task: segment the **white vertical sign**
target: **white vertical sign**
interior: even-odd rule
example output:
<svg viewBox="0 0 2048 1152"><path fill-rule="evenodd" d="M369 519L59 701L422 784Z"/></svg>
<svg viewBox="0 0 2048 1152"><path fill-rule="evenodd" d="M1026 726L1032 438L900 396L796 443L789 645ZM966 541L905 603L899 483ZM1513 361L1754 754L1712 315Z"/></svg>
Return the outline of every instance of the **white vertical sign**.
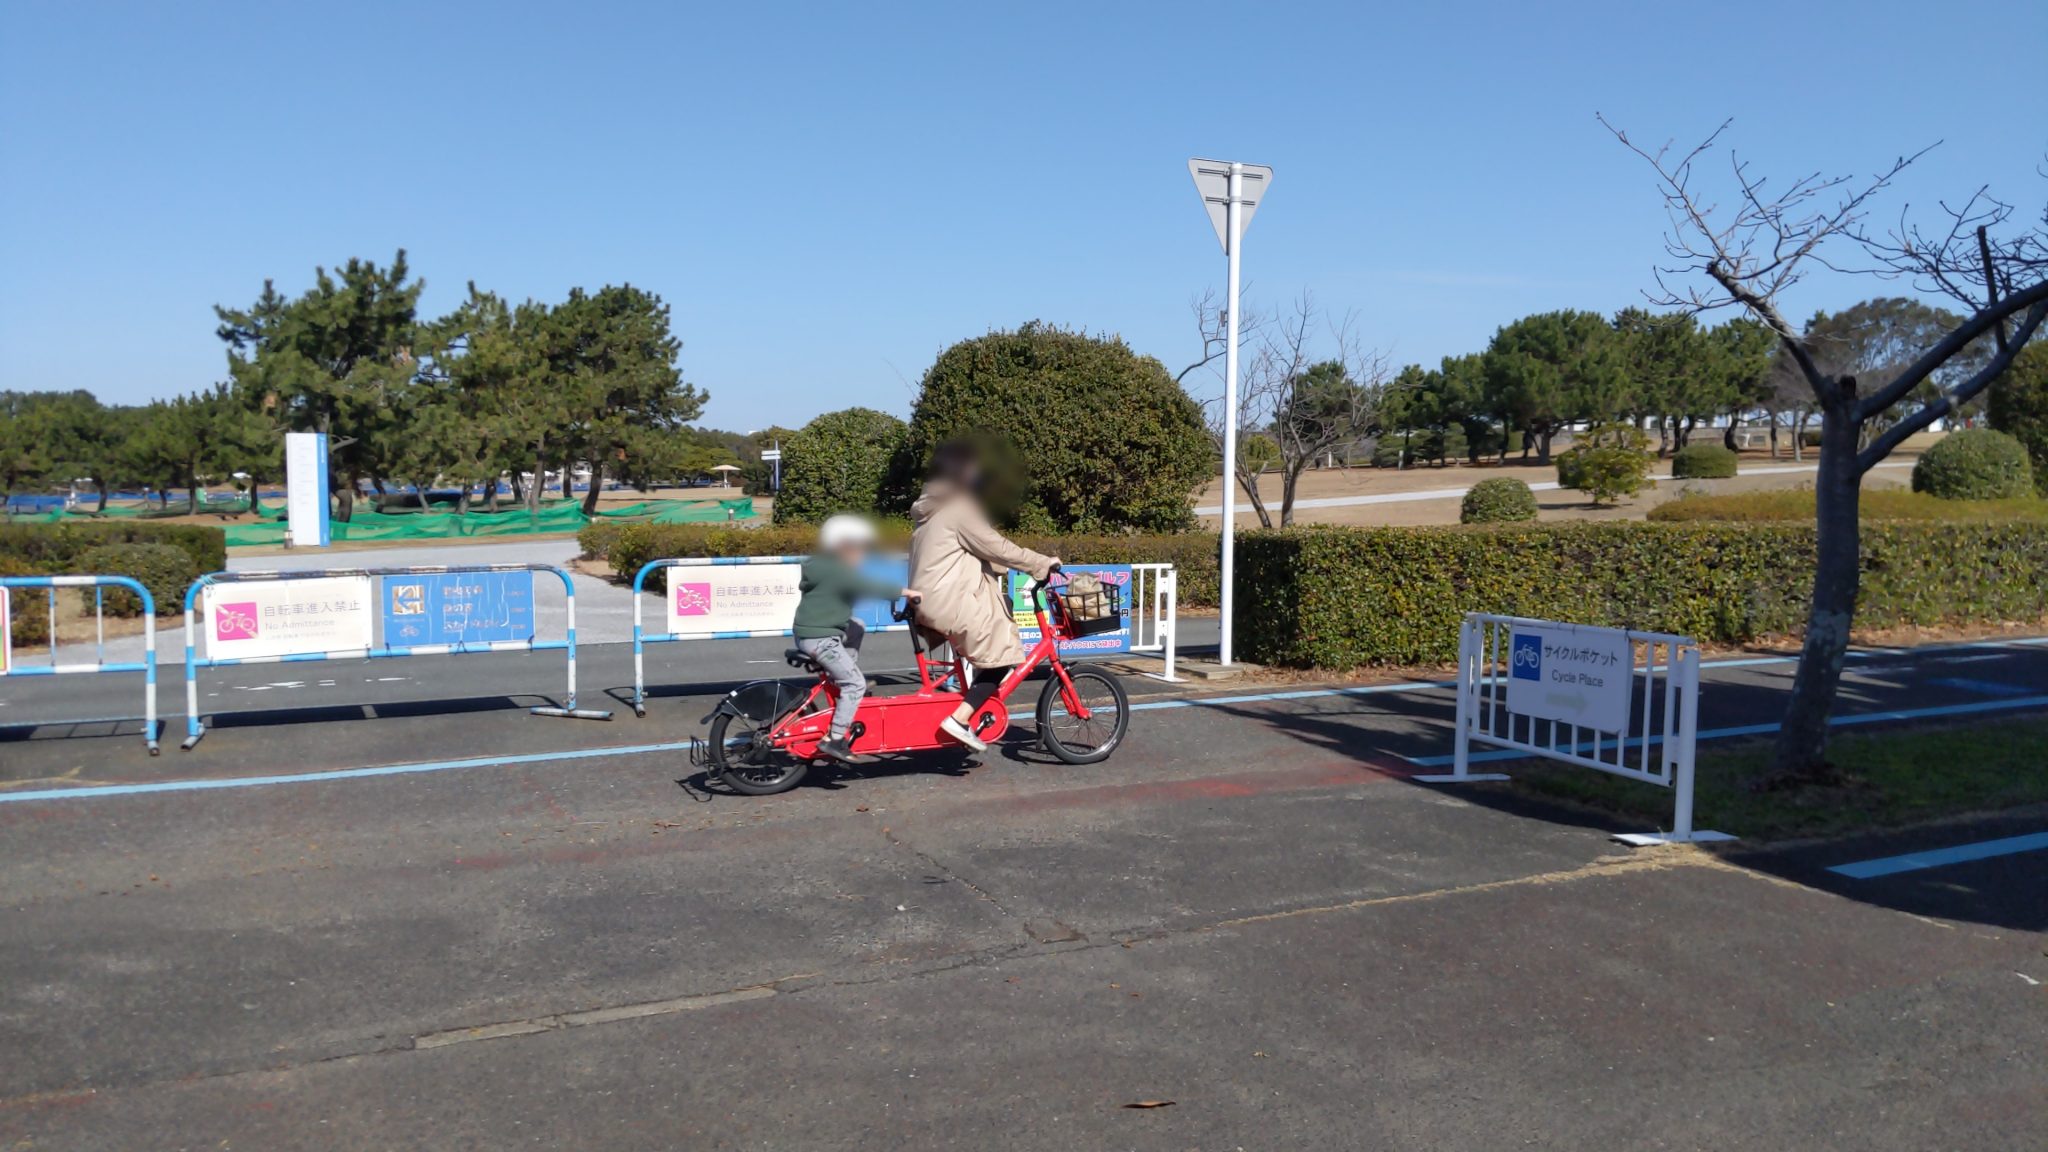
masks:
<svg viewBox="0 0 2048 1152"><path fill-rule="evenodd" d="M295 547L327 547L331 542L329 499L328 438L324 433L286 433L287 543Z"/></svg>
<svg viewBox="0 0 2048 1152"><path fill-rule="evenodd" d="M11 668L11 640L10 589L5 586L0 586L0 676L6 675Z"/></svg>

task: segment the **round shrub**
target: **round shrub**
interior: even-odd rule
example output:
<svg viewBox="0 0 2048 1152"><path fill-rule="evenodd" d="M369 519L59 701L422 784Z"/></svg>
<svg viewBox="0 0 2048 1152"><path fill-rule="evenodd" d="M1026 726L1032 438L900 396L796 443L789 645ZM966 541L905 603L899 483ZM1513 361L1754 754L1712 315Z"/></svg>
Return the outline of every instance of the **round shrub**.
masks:
<svg viewBox="0 0 2048 1152"><path fill-rule="evenodd" d="M1735 477L1738 471L1738 454L1720 444L1706 443L1691 443L1680 449L1672 457L1672 472L1675 479L1713 479Z"/></svg>
<svg viewBox="0 0 2048 1152"><path fill-rule="evenodd" d="M190 555L182 549L162 544L132 543L105 545L89 550L80 556L74 566L76 573L127 576L140 582L151 593L157 616L182 614L184 594L200 574ZM117 587L104 589L104 602L107 613L114 616L133 617L143 613L140 598L126 589ZM91 603L93 592L89 589L84 592L87 604Z"/></svg>
<svg viewBox="0 0 2048 1152"><path fill-rule="evenodd" d="M1971 429L1952 433L1930 447L1916 464L1912 474L1912 489L1945 499L2004 499L2033 495L2033 476L2025 447L2012 435L1987 429Z"/></svg>
<svg viewBox="0 0 2048 1152"><path fill-rule="evenodd" d="M1526 482L1512 477L1493 477L1476 483L1464 496L1461 505L1460 522L1466 524L1516 522L1534 520L1538 511L1536 498Z"/></svg>
<svg viewBox="0 0 2048 1152"><path fill-rule="evenodd" d="M1609 424L1596 427L1575 437L1574 447L1556 456L1556 464L1560 487L1585 491L1596 505L1634 494L1649 482L1650 456L1647 450L1647 438L1641 430L1629 424Z"/></svg>
<svg viewBox="0 0 2048 1152"><path fill-rule="evenodd" d="M898 418L869 408L851 408L818 416L786 441L782 488L774 500L773 519L776 524L820 522L831 514L846 512L876 514L899 502L901 481L894 477L908 426Z"/></svg>
<svg viewBox="0 0 2048 1152"><path fill-rule="evenodd" d="M1012 331L996 331L949 346L924 374L909 433L910 458L920 470L938 444L958 438L981 439L1000 451L991 462L992 501L1010 522L1027 531L1181 531L1194 526L1192 492L1212 474L1220 459L1199 407L1158 360L1138 354L1122 341L1032 321Z"/></svg>

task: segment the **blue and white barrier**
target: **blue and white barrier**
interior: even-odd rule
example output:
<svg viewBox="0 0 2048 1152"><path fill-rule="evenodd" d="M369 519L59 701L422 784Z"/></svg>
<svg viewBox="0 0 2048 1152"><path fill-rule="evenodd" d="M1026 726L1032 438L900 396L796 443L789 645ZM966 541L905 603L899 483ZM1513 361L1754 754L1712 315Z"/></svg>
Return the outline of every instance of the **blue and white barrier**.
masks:
<svg viewBox="0 0 2048 1152"><path fill-rule="evenodd" d="M188 751L205 735L198 704L198 669L252 664L564 650L567 658L567 690L563 705L530 708L533 715L609 720L612 711L577 708L575 589L570 574L556 566L533 564L492 564L211 573L194 582L185 595L185 643ZM544 572L559 578L565 592L566 623L564 639L538 639L533 636L531 574ZM201 656L194 627L195 603L210 590L247 585L249 599L208 604L208 655ZM393 632L431 636L452 633L465 637L448 643L393 644ZM478 583L432 584L425 580L394 585L389 577L473 577ZM523 590L485 579L486 575L528 573ZM383 642L376 642L377 607L381 606ZM500 613L488 618L471 610L480 607ZM528 633L524 638L507 638L523 626ZM214 654L215 645L240 654ZM383 587L372 590L371 579L383 578ZM523 593L524 605L511 603Z"/></svg>
<svg viewBox="0 0 2048 1152"><path fill-rule="evenodd" d="M144 678L144 740L150 755L159 754L157 711L157 672L154 599L148 589L135 579L114 575L56 575L0 578L0 677L17 677L91 674L142 673ZM60 662L57 614L57 588L93 588L96 625L96 654L93 662ZM140 598L144 623L144 658L140 662L106 660L104 588L125 588ZM48 663L21 663L9 644L14 589L45 588L49 618Z"/></svg>
<svg viewBox="0 0 2048 1152"><path fill-rule="evenodd" d="M676 622L691 618L685 613L695 611L709 618L716 609L738 622L766 623L791 620L798 597L793 570L809 559L808 555L657 559L646 562L635 574L632 585L634 610L633 629L634 684L631 704L637 716L645 716L644 645L651 643L792 636L791 626L694 630L676 628ZM698 566L735 571L717 573L718 578L668 588L664 630L650 634L644 626L644 583L650 573L660 569ZM907 631L908 625L891 620L886 609L861 611L860 619L868 633ZM768 566L784 570L753 580L739 570ZM878 558L878 562L903 568L903 560ZM690 606L679 606L679 597L691 599Z"/></svg>

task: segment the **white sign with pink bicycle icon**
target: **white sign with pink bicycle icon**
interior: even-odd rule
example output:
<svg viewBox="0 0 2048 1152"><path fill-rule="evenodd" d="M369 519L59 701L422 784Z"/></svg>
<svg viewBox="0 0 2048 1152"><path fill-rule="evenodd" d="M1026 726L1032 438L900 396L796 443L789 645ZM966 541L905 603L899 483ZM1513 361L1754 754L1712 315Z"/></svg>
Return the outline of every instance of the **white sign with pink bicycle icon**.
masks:
<svg viewBox="0 0 2048 1152"><path fill-rule="evenodd" d="M697 634L728 632L777 632L791 628L800 592L801 566L796 564L750 564L746 565L679 565L668 568L668 621L670 633Z"/></svg>
<svg viewBox="0 0 2048 1152"><path fill-rule="evenodd" d="M237 582L209 585L202 592L206 657L215 660L367 650L373 647L374 599L369 576L352 576Z"/></svg>

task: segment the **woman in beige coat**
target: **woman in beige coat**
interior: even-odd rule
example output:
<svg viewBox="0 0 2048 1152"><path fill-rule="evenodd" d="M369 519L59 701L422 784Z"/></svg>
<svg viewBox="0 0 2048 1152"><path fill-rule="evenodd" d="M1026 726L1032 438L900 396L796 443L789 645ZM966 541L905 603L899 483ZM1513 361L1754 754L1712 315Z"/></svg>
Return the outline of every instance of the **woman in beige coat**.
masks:
<svg viewBox="0 0 2048 1152"><path fill-rule="evenodd" d="M1024 653L1005 590L1004 574L1012 568L1044 581L1060 561L1021 547L1003 537L988 520L977 490L982 474L973 448L958 442L941 445L933 458L931 475L911 512L915 526L909 553L910 584L921 591L916 620L928 630L944 635L956 653L974 665L974 679L961 706L941 724L941 731L977 752L987 750L970 720L988 703L1009 671L1024 660Z"/></svg>

